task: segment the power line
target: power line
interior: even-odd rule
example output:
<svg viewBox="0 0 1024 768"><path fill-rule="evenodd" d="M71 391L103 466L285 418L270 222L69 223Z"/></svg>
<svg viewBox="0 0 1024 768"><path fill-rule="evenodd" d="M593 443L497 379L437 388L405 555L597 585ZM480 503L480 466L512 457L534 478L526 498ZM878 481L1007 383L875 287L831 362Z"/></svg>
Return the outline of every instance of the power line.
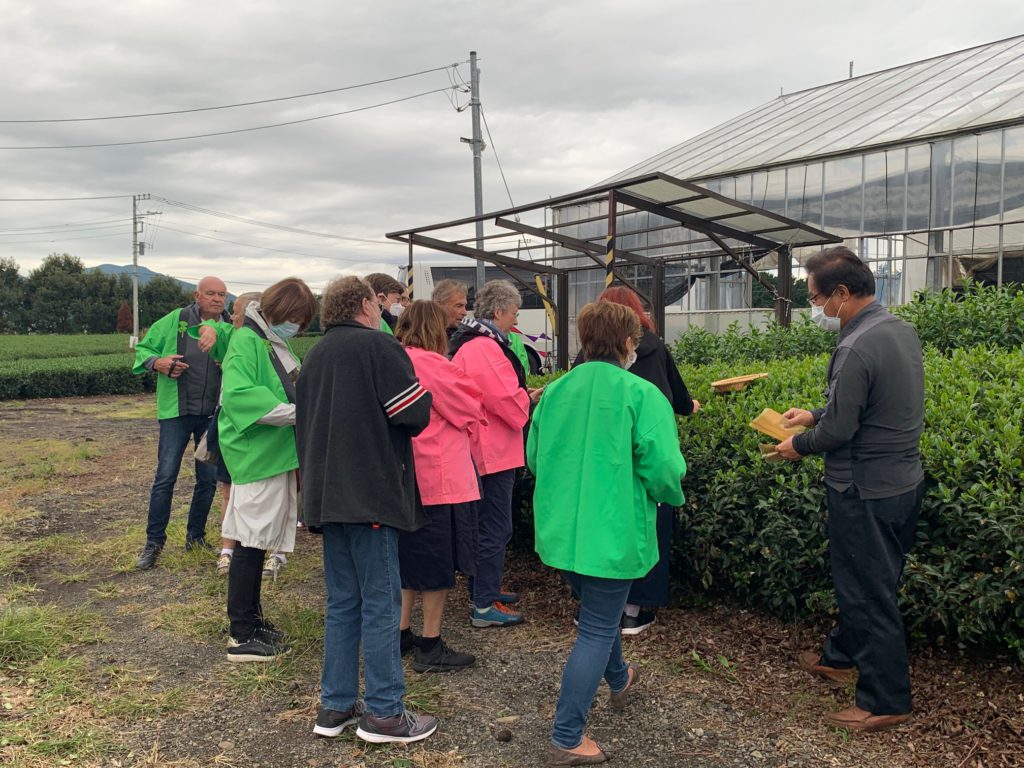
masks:
<svg viewBox="0 0 1024 768"><path fill-rule="evenodd" d="M15 241L0 241L0 245L4 246L18 244L43 243L76 242L83 240L100 239L114 237L125 237L130 234L130 230L126 232L102 235L82 237L59 238L53 239Z"/></svg>
<svg viewBox="0 0 1024 768"><path fill-rule="evenodd" d="M0 232L0 237L13 237L33 235L60 234L68 234L84 232L93 232L99 230L118 228L125 226L125 223L117 223L84 227L68 228L47 228L33 229L17 232Z"/></svg>
<svg viewBox="0 0 1024 768"><path fill-rule="evenodd" d="M375 260L373 259L331 256L307 253L256 245L197 233L172 227L163 222L160 228L187 235L255 249L317 259L355 263L366 263Z"/></svg>
<svg viewBox="0 0 1024 768"><path fill-rule="evenodd" d="M201 207L196 205L172 200L155 195L151 198L175 207L191 211L242 223L293 233L324 238L378 245L405 245L399 242L388 240L375 240L345 236L329 233L324 233L257 220Z"/></svg>
<svg viewBox="0 0 1024 768"><path fill-rule="evenodd" d="M4 230L0 230L0 235L6 234L27 233L39 231L68 231L79 228L86 228L96 225L111 224L130 221L130 218L120 218L118 219L100 219L78 222L70 222L59 224L42 224L26 227L13 228Z"/></svg>
<svg viewBox="0 0 1024 768"><path fill-rule="evenodd" d="M0 202L47 202L70 201L93 200L124 199L130 199L134 195L112 195L108 196L93 196L73 197L51 198L0 198Z"/></svg>
<svg viewBox="0 0 1024 768"><path fill-rule="evenodd" d="M515 205L497 152L487 121L482 104L480 105L481 115L492 151L495 157L501 178L511 205L514 209Z"/></svg>
<svg viewBox="0 0 1024 768"><path fill-rule="evenodd" d="M237 108L292 100L342 92L396 81L435 72L448 70L458 67L458 62L444 66L433 68L398 76L342 87L281 97L271 98L225 105L146 113L92 117L70 118L0 120L0 124L27 124L50 123L82 122L130 119L148 117L176 115Z"/></svg>
<svg viewBox="0 0 1024 768"><path fill-rule="evenodd" d="M246 128L183 136L154 139L119 142L67 145L0 146L0 150L40 150L98 148L151 144L181 141L222 136L263 130L301 124L360 112L391 105L438 93L450 91L451 87L432 90L363 107L302 119Z"/></svg>

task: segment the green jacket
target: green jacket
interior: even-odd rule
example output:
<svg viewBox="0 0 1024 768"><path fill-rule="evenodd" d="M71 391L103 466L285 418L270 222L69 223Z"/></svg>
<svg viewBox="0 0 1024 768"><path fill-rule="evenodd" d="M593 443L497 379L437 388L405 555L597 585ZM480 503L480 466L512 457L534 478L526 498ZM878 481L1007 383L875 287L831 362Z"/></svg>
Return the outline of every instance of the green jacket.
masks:
<svg viewBox="0 0 1024 768"><path fill-rule="evenodd" d="M269 343L248 328L244 327L223 335L230 336L230 344L223 362L222 406L218 420L218 437L220 449L233 482L240 484L255 482L298 468L294 426L261 425L257 421L279 405L289 402L281 381L271 362ZM222 342L218 333L218 345Z"/></svg>
<svg viewBox="0 0 1024 768"><path fill-rule="evenodd" d="M157 417L162 420L188 415L212 415L217 403L221 381L221 371L213 360L220 359L200 351L193 335L188 329L201 321L195 304L188 307L174 310L156 321L135 348L135 359L132 372L137 375L150 372L145 363L152 358L182 353L189 368L176 379L154 372L157 378Z"/></svg>
<svg viewBox="0 0 1024 768"><path fill-rule="evenodd" d="M620 579L640 578L647 574L659 559L655 522L657 502L680 506L684 500L680 482L687 469L680 450L675 416L668 401L655 386L611 362L591 361L581 365L547 386L535 410L527 444L527 464L536 477L534 500L535 548L544 564L584 575Z"/></svg>
<svg viewBox="0 0 1024 768"><path fill-rule="evenodd" d="M512 331L507 334L508 344L510 349L520 361L526 374L530 375L530 368L529 361L524 342L521 335L518 332Z"/></svg>

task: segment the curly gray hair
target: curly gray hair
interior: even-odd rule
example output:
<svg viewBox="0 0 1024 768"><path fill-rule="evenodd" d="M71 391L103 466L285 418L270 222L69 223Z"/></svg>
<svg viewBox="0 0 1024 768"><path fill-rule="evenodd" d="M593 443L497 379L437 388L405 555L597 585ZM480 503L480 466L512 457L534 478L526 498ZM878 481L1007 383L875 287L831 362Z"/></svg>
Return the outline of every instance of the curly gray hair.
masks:
<svg viewBox="0 0 1024 768"><path fill-rule="evenodd" d="M480 290L475 299L473 308L475 317L491 320L497 310L515 311L522 305L522 299L518 291L512 283L506 280L493 280L486 283Z"/></svg>

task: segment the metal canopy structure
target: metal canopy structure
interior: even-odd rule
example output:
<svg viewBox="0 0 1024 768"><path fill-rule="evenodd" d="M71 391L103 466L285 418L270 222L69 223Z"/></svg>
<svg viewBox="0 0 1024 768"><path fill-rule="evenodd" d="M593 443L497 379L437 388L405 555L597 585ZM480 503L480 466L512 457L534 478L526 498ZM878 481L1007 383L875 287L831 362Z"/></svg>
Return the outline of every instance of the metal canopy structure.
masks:
<svg viewBox="0 0 1024 768"><path fill-rule="evenodd" d="M745 269L775 297L776 318L785 325L791 318L792 248L842 242L841 238L769 211L731 199L663 173L657 172L597 186L566 195L478 216L388 233L386 237L409 244L409 275L412 271L413 250L415 246L483 261L501 268L517 283L538 294L544 302L555 331L557 368L568 368L569 308L569 273L599 268L604 270L606 286L616 280L631 286L649 304L656 327L663 333L665 316L665 266L670 263L719 257L721 268ZM551 208L607 200L607 215L564 224L546 221ZM625 266L641 266L652 273L650 296L623 273ZM762 278L755 264L773 254L778 264L778 290ZM477 237L475 224L485 224L484 237ZM624 240L647 243L621 248ZM553 298L545 278L555 281ZM523 218L542 218L538 223L523 223ZM584 235L566 232L582 228L589 230Z"/></svg>

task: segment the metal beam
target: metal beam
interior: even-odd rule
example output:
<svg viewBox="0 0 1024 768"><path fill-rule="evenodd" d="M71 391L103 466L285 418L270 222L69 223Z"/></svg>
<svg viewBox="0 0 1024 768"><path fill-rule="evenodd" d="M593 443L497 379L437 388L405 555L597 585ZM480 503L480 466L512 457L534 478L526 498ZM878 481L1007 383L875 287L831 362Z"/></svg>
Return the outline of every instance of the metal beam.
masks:
<svg viewBox="0 0 1024 768"><path fill-rule="evenodd" d="M743 241L770 250L776 248L779 244L752 234L723 225L667 207L622 191L616 193L621 202L635 208L653 213L657 215L677 221L692 229L709 235L713 233Z"/></svg>
<svg viewBox="0 0 1024 768"><path fill-rule="evenodd" d="M588 241L556 233L548 230L527 225L500 217L495 219L495 225L518 232L550 240L565 247L586 254L603 254L606 250L602 247ZM657 260L626 251L616 249L616 258L621 257L625 260L649 266L654 266Z"/></svg>
<svg viewBox="0 0 1024 768"><path fill-rule="evenodd" d="M499 255L486 251L463 245L456 244L416 233L393 238L436 250L486 261L491 264L556 275L563 271L558 268L549 266L539 262L526 261Z"/></svg>

